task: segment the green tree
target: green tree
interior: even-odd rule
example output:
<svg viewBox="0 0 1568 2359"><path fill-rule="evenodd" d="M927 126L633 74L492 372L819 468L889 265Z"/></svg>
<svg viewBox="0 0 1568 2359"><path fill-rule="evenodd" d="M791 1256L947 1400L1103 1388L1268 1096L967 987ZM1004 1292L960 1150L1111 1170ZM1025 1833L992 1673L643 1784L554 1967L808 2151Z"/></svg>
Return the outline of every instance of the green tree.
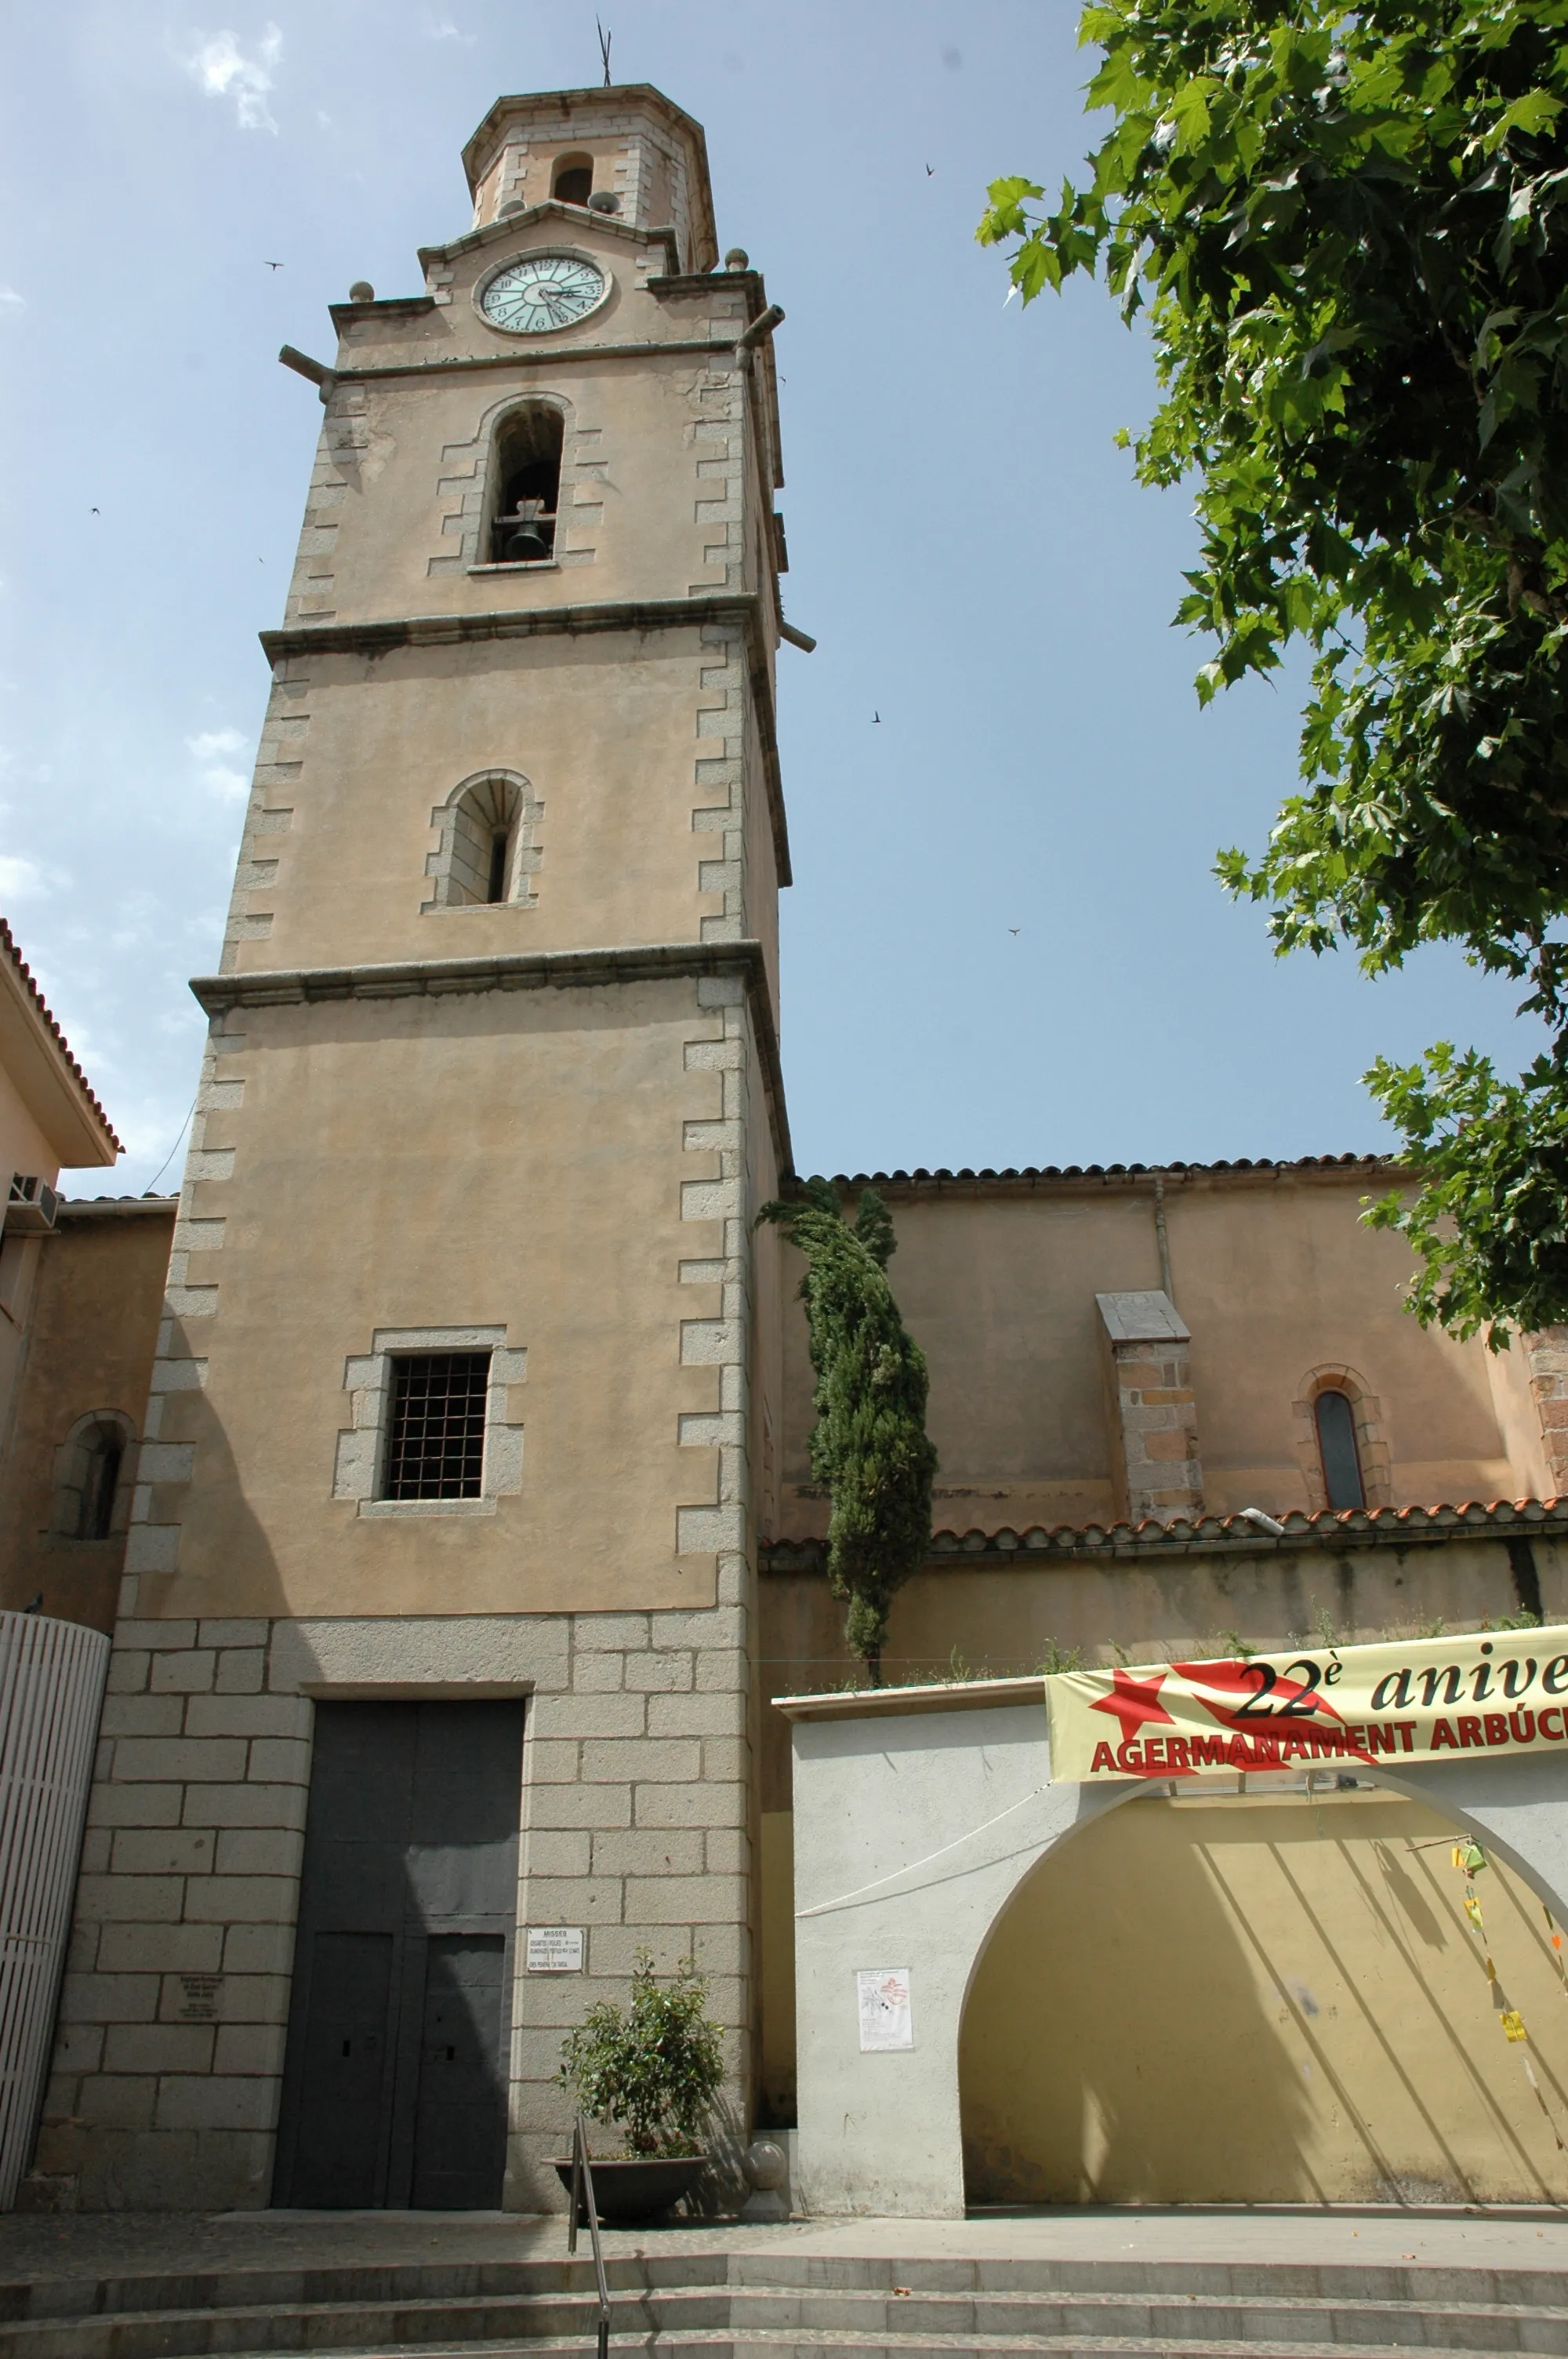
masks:
<svg viewBox="0 0 1568 2359"><path fill-rule="evenodd" d="M1199 696L1275 665L1292 638L1312 649L1312 687L1301 739L1302 791L1286 799L1261 858L1223 853L1218 872L1231 892L1268 903L1277 948L1353 946L1368 973L1391 969L1424 940L1455 940L1478 965L1521 981L1552 1040L1518 1082L1444 1043L1411 1068L1379 1060L1367 1081L1400 1131L1416 1185L1368 1216L1408 1235L1420 1259L1410 1307L1462 1335L1568 1318L1568 0L1107 0L1084 10L1080 37L1104 51L1087 102L1112 117L1082 186L1067 183L1054 212L1026 179L996 181L979 236L1011 244L1011 276L1026 301L1078 272L1103 273L1127 320L1148 319L1163 397L1134 450L1143 483L1195 484L1202 548L1176 618L1214 638Z"/></svg>
<svg viewBox="0 0 1568 2359"><path fill-rule="evenodd" d="M806 1180L801 1198L763 1206L757 1220L777 1223L801 1252L807 1265L799 1293L806 1307L816 1421L810 1439L811 1473L831 1494L827 1573L834 1595L848 1602L847 1641L878 1686L892 1597L924 1559L931 1538L931 1494L937 1456L924 1427L929 1379L925 1356L904 1329L884 1270L897 1243L886 1204L871 1190L861 1191L853 1227L846 1221L830 1181Z"/></svg>

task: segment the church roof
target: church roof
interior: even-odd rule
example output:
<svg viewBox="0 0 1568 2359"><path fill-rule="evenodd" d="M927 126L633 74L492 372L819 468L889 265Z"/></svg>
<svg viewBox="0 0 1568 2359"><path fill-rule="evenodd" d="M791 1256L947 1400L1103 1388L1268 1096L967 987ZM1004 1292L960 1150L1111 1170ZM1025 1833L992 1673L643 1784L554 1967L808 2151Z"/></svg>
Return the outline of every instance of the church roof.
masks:
<svg viewBox="0 0 1568 2359"><path fill-rule="evenodd" d="M1291 1158L1241 1158L1204 1162L1174 1161L1162 1164L1123 1163L1011 1168L913 1169L832 1175L830 1185L850 1190L870 1187L910 1193L1037 1187L1045 1182L1260 1175L1287 1176L1354 1170L1374 1179L1391 1174L1399 1168L1396 1158L1376 1153L1344 1153ZM799 1175L789 1174L783 1184L799 1185Z"/></svg>

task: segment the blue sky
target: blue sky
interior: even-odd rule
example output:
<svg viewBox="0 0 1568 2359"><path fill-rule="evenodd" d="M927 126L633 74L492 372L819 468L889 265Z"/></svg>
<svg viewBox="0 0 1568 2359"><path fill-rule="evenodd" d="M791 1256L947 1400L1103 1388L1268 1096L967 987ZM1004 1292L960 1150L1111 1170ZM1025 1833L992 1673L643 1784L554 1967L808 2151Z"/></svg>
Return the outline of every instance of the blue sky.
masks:
<svg viewBox="0 0 1568 2359"><path fill-rule="evenodd" d="M1437 1036L1476 1040L1516 1067L1531 1050L1509 994L1443 951L1374 986L1346 960L1274 962L1258 913L1227 905L1209 872L1220 842L1259 843L1295 767L1292 687L1250 686L1200 714L1190 680L1206 650L1168 626L1193 535L1186 499L1140 491L1111 436L1152 405L1150 358L1099 290L1009 304L1003 262L972 241L988 179L1016 169L1055 182L1089 142L1067 0L602 1L617 79L655 82L707 125L722 245L743 244L789 317L780 335L792 619L820 639L815 656L781 651L781 723L796 883L785 898L784 1050L797 1160L803 1169L1189 1159L1368 1149L1384 1138L1357 1078L1378 1049L1409 1056ZM266 676L254 634L278 618L320 413L310 388L276 364L280 342L330 353L326 307L362 276L387 295L418 288L414 249L468 225L459 149L496 93L598 80L594 9L575 0L312 0L309 7L63 0L9 12L0 288L5 484L0 592L0 901L129 1148L113 1181L83 1174L70 1192L144 1189L177 1144L194 1087L201 1023L185 979L213 967Z"/></svg>

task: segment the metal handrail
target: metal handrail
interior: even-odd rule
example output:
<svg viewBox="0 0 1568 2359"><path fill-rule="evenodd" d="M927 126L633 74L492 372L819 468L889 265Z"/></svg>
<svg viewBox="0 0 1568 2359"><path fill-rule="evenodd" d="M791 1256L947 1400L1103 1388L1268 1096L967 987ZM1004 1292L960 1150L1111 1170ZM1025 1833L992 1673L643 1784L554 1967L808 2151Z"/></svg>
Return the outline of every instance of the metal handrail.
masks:
<svg viewBox="0 0 1568 2359"><path fill-rule="evenodd" d="M608 2359L611 2311L584 2115L578 2114L574 2125L571 2191L568 2246L568 2256L576 2253L579 2202L585 2199L597 2283L598 2307L597 2359Z"/></svg>

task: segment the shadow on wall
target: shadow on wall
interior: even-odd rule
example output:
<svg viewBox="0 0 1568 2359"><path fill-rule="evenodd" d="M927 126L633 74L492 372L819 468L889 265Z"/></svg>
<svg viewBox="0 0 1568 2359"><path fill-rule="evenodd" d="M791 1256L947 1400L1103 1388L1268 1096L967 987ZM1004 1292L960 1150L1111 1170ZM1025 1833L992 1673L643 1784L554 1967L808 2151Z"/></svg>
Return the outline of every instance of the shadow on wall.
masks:
<svg viewBox="0 0 1568 2359"><path fill-rule="evenodd" d="M1240 2201L1562 2201L1568 2194L1568 2166L1524 2068L1528 2053L1552 2120L1568 2139L1568 2007L1542 1906L1519 1880L1494 1863L1476 1878L1486 1944L1467 1924L1451 1849L1462 1832L1422 1805L1364 1789L1354 1793L1137 1799L1044 1859L1015 1894L979 1965L963 2020L960 2068L968 2199L972 2204ZM1493 1995L1500 1987L1529 2027L1529 2049L1506 2039ZM1486 1979L1489 1950L1500 1981Z"/></svg>

